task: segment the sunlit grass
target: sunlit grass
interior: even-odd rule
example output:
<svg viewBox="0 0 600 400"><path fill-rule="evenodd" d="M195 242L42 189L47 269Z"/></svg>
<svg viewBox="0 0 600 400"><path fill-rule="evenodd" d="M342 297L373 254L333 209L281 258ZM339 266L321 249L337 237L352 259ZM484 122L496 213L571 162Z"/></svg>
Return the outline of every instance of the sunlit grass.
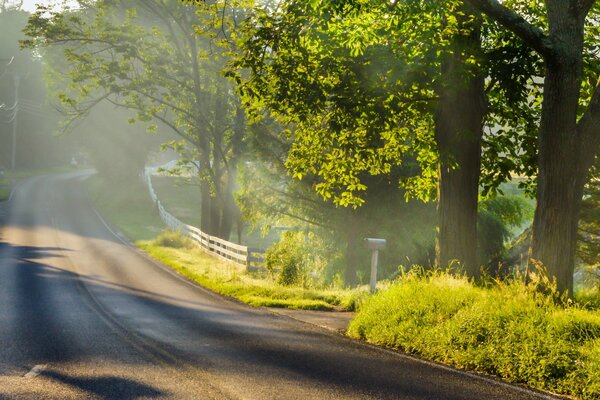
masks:
<svg viewBox="0 0 600 400"><path fill-rule="evenodd" d="M184 276L214 291L240 300L245 303L255 306L265 306L298 309L327 310L352 308L353 304L354 291L348 290L322 290L306 289L299 287L287 287L279 285L267 276L258 276L246 272L243 266L224 261L206 253L194 244L183 247L168 247L160 244L162 239L151 241L140 241L135 243L154 258L171 267Z"/></svg>
<svg viewBox="0 0 600 400"><path fill-rule="evenodd" d="M349 335L375 344L394 348L457 367L497 375L511 382L527 384L532 387L586 399L596 399L600 396L600 312L584 309L576 304L560 305L549 296L542 295L539 291L518 281L494 283L485 288L476 286L464 277L456 277L443 273L425 275L411 274L366 301L349 327Z"/></svg>
<svg viewBox="0 0 600 400"><path fill-rule="evenodd" d="M600 288L596 287L592 288L583 288L575 293L575 298L578 303L583 307L592 310L596 310L600 313Z"/></svg>

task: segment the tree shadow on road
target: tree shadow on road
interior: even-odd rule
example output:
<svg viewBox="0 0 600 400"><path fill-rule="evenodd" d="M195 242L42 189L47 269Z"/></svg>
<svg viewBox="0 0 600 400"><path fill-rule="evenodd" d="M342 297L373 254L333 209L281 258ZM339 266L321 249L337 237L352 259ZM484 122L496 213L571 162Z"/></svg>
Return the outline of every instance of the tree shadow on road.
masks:
<svg viewBox="0 0 600 400"><path fill-rule="evenodd" d="M72 387L76 388L104 399L136 400L142 398L157 398L170 396L170 394L139 382L129 379L112 376L86 377L74 377L66 375L56 371L43 371L41 376L51 379Z"/></svg>

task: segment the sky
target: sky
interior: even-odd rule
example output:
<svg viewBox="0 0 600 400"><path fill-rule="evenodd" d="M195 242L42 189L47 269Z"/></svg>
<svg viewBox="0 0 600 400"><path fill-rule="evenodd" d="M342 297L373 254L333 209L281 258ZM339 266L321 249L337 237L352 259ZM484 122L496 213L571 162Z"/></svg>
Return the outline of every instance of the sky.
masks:
<svg viewBox="0 0 600 400"><path fill-rule="evenodd" d="M36 4L44 4L44 5L61 3L64 1L62 0L24 0L23 5L23 9L30 12L35 11L36 7ZM73 5L77 3L74 1L67 1Z"/></svg>

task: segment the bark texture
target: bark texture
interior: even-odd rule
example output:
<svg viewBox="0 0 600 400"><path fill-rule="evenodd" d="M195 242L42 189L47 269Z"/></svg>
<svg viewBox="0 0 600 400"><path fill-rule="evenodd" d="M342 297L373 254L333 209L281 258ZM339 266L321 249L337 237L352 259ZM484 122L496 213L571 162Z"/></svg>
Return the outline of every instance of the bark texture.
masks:
<svg viewBox="0 0 600 400"><path fill-rule="evenodd" d="M589 166L584 155L589 149L582 148L582 140L579 136L577 124L583 61L583 15L567 1L555 2L549 1L548 6L548 14L550 25L550 36L562 40L562 44L556 43L553 54L546 58L546 69L543 108L538 140L539 152L538 164L539 170L537 204L534 220L530 259L535 265L542 265L551 277L556 277L559 291L572 291L578 223L584 184Z"/></svg>
<svg viewBox="0 0 600 400"><path fill-rule="evenodd" d="M479 273L476 255L478 190L481 160L481 142L485 109L484 98L484 79L475 68L467 66L466 60L470 57L477 57L480 49L480 29L476 26L471 26L471 33L467 35L458 35L453 38L453 54L446 56L442 66L442 77L443 85L439 90L440 99L435 118L435 135L440 156L438 194L438 229L436 241L436 264L443 269L449 266L461 268L470 276L477 277Z"/></svg>
<svg viewBox="0 0 600 400"><path fill-rule="evenodd" d="M546 0L546 7L548 22L548 31L544 32L495 0L467 0L473 5L512 31L544 58L546 66L543 106L538 139L538 180L537 203L533 228L533 236L529 253L530 262L536 266L541 265L556 280L558 290L572 293L578 223L584 185L586 177L600 146L600 90L598 85L582 117L578 120L581 103L581 83L583 72L583 56L585 19L595 0Z"/></svg>

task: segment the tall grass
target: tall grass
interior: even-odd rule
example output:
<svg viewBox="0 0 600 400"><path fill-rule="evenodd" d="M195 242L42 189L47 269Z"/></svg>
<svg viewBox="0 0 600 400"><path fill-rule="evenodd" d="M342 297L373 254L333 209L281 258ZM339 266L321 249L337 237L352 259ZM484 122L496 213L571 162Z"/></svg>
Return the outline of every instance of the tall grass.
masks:
<svg viewBox="0 0 600 400"><path fill-rule="evenodd" d="M282 286L268 276L262 276L246 272L244 267L220 260L204 252L193 242L179 233L171 231L165 231L151 241L140 241L135 243L154 258L173 268L181 274L203 286L222 294L233 297L253 306L262 306L314 310L353 309L356 302L361 300L361 292L357 290L325 289L307 289L297 286Z"/></svg>
<svg viewBox="0 0 600 400"><path fill-rule="evenodd" d="M590 399L600 399L600 315L597 311L584 309L576 304L559 305L554 294L542 294L535 282L527 285L517 280L506 282L491 282L486 288L473 285L468 279L439 272L430 274L410 273L398 282L367 300L349 327L349 335L374 343L398 349L457 367L499 376L511 382L522 383L538 389Z"/></svg>

